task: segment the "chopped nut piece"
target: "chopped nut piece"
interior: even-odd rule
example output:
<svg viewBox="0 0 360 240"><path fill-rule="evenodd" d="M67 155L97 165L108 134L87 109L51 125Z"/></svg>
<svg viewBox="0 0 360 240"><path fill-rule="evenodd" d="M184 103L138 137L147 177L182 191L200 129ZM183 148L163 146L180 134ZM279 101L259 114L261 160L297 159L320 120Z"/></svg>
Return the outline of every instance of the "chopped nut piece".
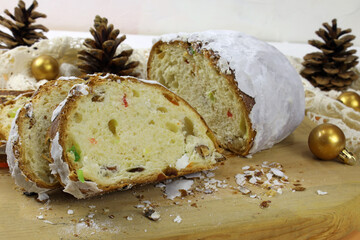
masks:
<svg viewBox="0 0 360 240"><path fill-rule="evenodd" d="M270 203L272 202L268 200L269 201L264 201L260 203L260 208L268 208Z"/></svg>
<svg viewBox="0 0 360 240"><path fill-rule="evenodd" d="M294 191L304 191L307 189L305 187L297 186L291 189Z"/></svg>
<svg viewBox="0 0 360 240"><path fill-rule="evenodd" d="M183 189L181 189L177 190L181 193L181 197L185 197L189 194L188 193L187 191Z"/></svg>
<svg viewBox="0 0 360 240"><path fill-rule="evenodd" d="M209 156L210 154L209 147L208 147L204 145L198 145L200 146L196 146L195 149L198 154L204 158L205 157Z"/></svg>
<svg viewBox="0 0 360 240"><path fill-rule="evenodd" d="M151 220L156 221L160 219L160 214L151 207L148 207L144 208L143 212L145 217L146 217Z"/></svg>

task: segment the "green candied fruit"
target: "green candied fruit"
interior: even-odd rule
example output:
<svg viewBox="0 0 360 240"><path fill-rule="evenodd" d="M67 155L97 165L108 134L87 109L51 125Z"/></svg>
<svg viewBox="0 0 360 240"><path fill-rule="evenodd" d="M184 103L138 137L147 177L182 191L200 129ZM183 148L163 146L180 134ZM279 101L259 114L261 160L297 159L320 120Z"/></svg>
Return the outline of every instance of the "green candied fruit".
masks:
<svg viewBox="0 0 360 240"><path fill-rule="evenodd" d="M83 170L79 169L77 171L77 175L80 182L84 183L85 181L83 173Z"/></svg>
<svg viewBox="0 0 360 240"><path fill-rule="evenodd" d="M10 118L14 118L16 115L16 113L19 108L19 107L12 109L8 111L8 115Z"/></svg>
<svg viewBox="0 0 360 240"><path fill-rule="evenodd" d="M211 101L215 102L216 98L215 100L214 92L212 91L208 93L208 95Z"/></svg>
<svg viewBox="0 0 360 240"><path fill-rule="evenodd" d="M74 161L77 162L80 160L80 155L76 149L74 145L73 145L68 152L72 153L74 156Z"/></svg>
<svg viewBox="0 0 360 240"><path fill-rule="evenodd" d="M195 51L192 46L189 46L188 51L190 55L196 54L195 53Z"/></svg>

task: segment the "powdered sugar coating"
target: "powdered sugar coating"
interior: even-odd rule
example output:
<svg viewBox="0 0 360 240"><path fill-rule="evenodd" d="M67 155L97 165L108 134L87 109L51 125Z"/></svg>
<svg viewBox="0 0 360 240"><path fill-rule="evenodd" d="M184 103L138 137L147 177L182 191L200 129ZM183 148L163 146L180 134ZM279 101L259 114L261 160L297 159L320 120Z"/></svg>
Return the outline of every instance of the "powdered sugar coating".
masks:
<svg viewBox="0 0 360 240"><path fill-rule="evenodd" d="M185 153L182 157L177 160L176 165L175 164L176 169L180 170L186 168L188 166L189 162L189 156Z"/></svg>
<svg viewBox="0 0 360 240"><path fill-rule="evenodd" d="M236 81L240 90L255 99L255 103L249 115L252 127L256 131L256 135L249 153L250 155L261 150L269 148L282 140L295 130L296 127L302 122L305 112L305 105L304 90L299 75L282 53L272 46L253 37L234 31L205 31L207 32L170 34L161 36L159 40L166 42L170 42L178 40L191 43L201 43L201 49L212 50L219 59L217 63L220 72L224 74L229 74L234 73Z"/></svg>
<svg viewBox="0 0 360 240"><path fill-rule="evenodd" d="M26 116L30 118L34 117L33 116L33 109L32 102L28 102L30 103L26 103L24 107L26 110Z"/></svg>
<svg viewBox="0 0 360 240"><path fill-rule="evenodd" d="M49 198L47 194L45 193L50 190L49 189L38 187L35 183L28 179L26 177L22 172L18 165L18 160L15 155L13 147L16 142L19 141L18 126L16 123L16 121L18 118L21 107L17 112L15 117L12 123L11 128L6 146L7 161L11 175L15 179L15 183L26 191L29 192L33 192L38 193L38 198L41 202Z"/></svg>
<svg viewBox="0 0 360 240"><path fill-rule="evenodd" d="M96 77L100 79L108 79L112 76L118 78L119 76L115 74L108 73L103 76L102 76L97 73L93 74L88 74L88 76L92 77ZM167 89L165 86L158 82L154 80L148 80L137 77L136 79L141 82L150 84L159 85ZM121 78L128 79L133 79L136 77L130 76L121 76ZM116 81L119 83L121 83L121 80Z"/></svg>
<svg viewBox="0 0 360 240"><path fill-rule="evenodd" d="M64 185L64 192L71 193L75 198L81 199L101 192L102 190L98 188L96 183L88 181L83 182L77 181L72 181L69 177L70 171L69 166L62 158L63 149L59 142L59 132L57 132L55 136L51 141L51 156L54 162L49 164L52 174L59 174L61 181ZM87 194L85 194L80 190L85 190Z"/></svg>

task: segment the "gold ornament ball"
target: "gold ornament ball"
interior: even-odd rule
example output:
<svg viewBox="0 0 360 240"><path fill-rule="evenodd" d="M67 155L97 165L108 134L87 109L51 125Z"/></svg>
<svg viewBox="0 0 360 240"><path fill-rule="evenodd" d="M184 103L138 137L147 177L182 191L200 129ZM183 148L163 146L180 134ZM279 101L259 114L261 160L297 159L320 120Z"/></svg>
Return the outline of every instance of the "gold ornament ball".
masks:
<svg viewBox="0 0 360 240"><path fill-rule="evenodd" d="M340 97L336 98L345 105L352 108L356 111L360 111L360 96L355 92L345 92L338 96Z"/></svg>
<svg viewBox="0 0 360 240"><path fill-rule="evenodd" d="M46 55L41 55L33 60L31 64L31 71L36 80L43 80L41 79L53 80L58 76L59 72L59 65L56 59L50 56Z"/></svg>
<svg viewBox="0 0 360 240"><path fill-rule="evenodd" d="M310 133L308 140L308 144L310 149L313 154L322 160L332 160L338 157L341 152L345 149L345 145L346 141L345 136L341 129L335 125L327 123L316 126Z"/></svg>

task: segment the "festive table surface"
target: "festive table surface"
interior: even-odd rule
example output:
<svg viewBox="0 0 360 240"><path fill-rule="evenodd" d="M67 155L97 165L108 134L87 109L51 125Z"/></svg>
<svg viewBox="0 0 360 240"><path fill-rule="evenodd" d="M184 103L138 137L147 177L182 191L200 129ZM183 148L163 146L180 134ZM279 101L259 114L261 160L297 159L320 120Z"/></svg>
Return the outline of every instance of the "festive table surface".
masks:
<svg viewBox="0 0 360 240"><path fill-rule="evenodd" d="M360 180L359 175L360 165L350 166L335 162L320 162L308 150L307 137L314 124L306 118L294 133L271 149L255 154L251 159L232 157L224 164L210 174L208 178L221 183L216 192L209 194L193 190L193 194L172 200L166 199L160 189L152 184L121 192L117 192L85 200L76 200L71 196L60 191L51 194L51 200L46 204L37 202L34 197L27 197L16 187L7 169L0 169L0 187L1 191L0 204L0 237L6 239L146 239L239 239L239 235L246 239L339 239L355 230L360 230ZM289 183L285 183L281 193L270 197L267 189L254 185L251 194L243 195L237 188L234 177L248 167L261 167L265 161L280 163ZM142 209L139 205L144 205L151 202L162 218L156 222L143 217Z"/></svg>

